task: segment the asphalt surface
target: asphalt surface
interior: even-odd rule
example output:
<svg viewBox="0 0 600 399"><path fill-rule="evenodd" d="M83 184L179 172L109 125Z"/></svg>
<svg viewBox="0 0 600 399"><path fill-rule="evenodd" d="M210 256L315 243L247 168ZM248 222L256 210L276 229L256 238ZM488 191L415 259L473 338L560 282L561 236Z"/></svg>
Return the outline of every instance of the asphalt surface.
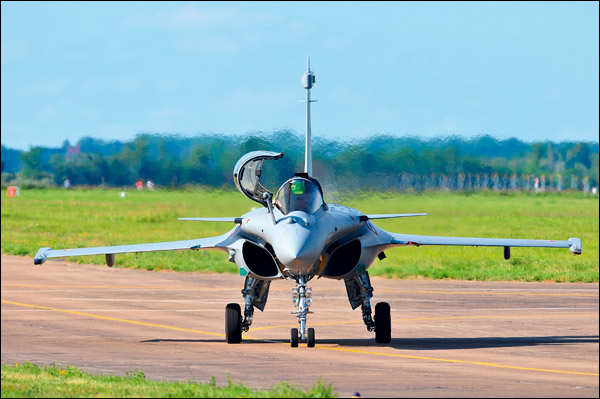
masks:
<svg viewBox="0 0 600 399"><path fill-rule="evenodd" d="M312 280L314 314L308 316L308 326L316 328L316 348L289 347L290 327L297 327L291 297L292 280L273 281L265 312L255 311L254 323L241 344L225 344L224 311L227 302L241 303L242 277L235 275L139 271L47 261L43 266L34 266L31 258L1 255L1 364L23 363L71 365L94 374L124 375L129 371L143 371L148 379L208 382L213 375L220 386L229 379L263 390L285 380L307 390L321 378L332 385L340 396L348 397L357 392L364 397L599 397L599 284L438 281L371 279L375 290L373 302L388 301L392 309L392 343L378 345L362 323L360 310L351 311L342 280Z"/></svg>

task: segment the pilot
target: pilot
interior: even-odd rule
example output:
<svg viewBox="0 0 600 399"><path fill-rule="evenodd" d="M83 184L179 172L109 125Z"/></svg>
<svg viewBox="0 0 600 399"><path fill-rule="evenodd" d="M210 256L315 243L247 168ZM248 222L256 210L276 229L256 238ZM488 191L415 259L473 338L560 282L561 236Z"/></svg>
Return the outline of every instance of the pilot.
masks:
<svg viewBox="0 0 600 399"><path fill-rule="evenodd" d="M306 181L300 179L296 179L291 182L290 189L290 198L289 209L309 213L311 209L309 209L312 198L310 191L312 191L307 189Z"/></svg>
<svg viewBox="0 0 600 399"><path fill-rule="evenodd" d="M297 211L301 211L310 214L314 213L323 203L322 195L319 188L311 181L303 178L294 178L287 181L280 189L277 194L274 204L286 215L290 212Z"/></svg>

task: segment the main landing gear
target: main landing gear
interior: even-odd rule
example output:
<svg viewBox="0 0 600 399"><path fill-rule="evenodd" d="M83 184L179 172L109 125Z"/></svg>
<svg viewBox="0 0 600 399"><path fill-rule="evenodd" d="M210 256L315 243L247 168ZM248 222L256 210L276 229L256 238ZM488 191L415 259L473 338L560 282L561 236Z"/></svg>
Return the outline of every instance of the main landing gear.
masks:
<svg viewBox="0 0 600 399"><path fill-rule="evenodd" d="M370 282L368 272L364 271L360 271L352 276L344 280L345 282L347 293L350 304L353 310L361 305L362 317L368 331L375 331L375 339L377 343L387 343L391 342L391 316L389 303L384 302L378 303L375 307L375 316L373 320L372 315L372 310L370 300L373 295L373 289Z"/></svg>
<svg viewBox="0 0 600 399"><path fill-rule="evenodd" d="M229 344L236 343L240 343L242 340L242 324L241 309L239 304L235 303L230 303L226 306L225 315L225 324L226 342Z"/></svg>
<svg viewBox="0 0 600 399"><path fill-rule="evenodd" d="M241 306L236 303L230 303L226 306L225 315L225 324L226 342L230 344L237 343L241 343L242 339L242 332L247 332L251 326L255 307L263 311L267 301L270 281L258 280L247 275L242 293L245 303L244 315L242 319Z"/></svg>

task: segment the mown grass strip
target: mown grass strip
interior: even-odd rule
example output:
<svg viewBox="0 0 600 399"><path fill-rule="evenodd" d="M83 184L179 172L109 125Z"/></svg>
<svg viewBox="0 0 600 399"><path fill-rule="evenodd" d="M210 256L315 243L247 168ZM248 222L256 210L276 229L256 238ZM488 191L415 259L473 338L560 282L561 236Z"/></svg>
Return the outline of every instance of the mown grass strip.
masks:
<svg viewBox="0 0 600 399"><path fill-rule="evenodd" d="M97 397L153 397L187 398L196 397L208 398L243 397L272 398L328 398L337 396L332 387L321 380L314 384L312 388L307 390L298 389L292 384L282 382L266 390L255 390L244 385L230 381L224 386L217 386L214 376L208 384L201 384L190 381L182 382L166 382L147 380L143 371L129 372L124 376L92 375L70 366L62 367L55 365L39 367L28 362L23 364L1 366L2 389L1 398L43 398L76 397L84 398Z"/></svg>
<svg viewBox="0 0 600 399"><path fill-rule="evenodd" d="M364 213L401 213L428 212L429 216L423 217L377 220L377 225L389 231L408 234L477 237L546 239L564 240L574 236L582 239L584 254L576 257L564 249L514 248L510 261L503 260L503 248L450 247L444 246L397 248L386 251L387 258L380 262L376 260L369 270L370 274L396 278L450 279L496 281L517 280L524 281L599 282L599 205L597 196L574 193L546 193L542 194L489 192L466 193L430 192L421 194L375 193L362 192L335 196L326 192L326 200L355 208ZM219 235L234 227L226 223L177 221L177 217L197 217L240 216L256 205L236 191L199 189L191 191L128 191L124 199L116 189L39 189L21 191L21 197L9 198L2 191L2 253L33 257L40 247L69 248L181 240ZM199 271L237 273L237 267L227 261L227 256L218 251L170 251L162 252L120 255L116 256L116 266L152 270ZM71 257L72 262L104 264L104 256Z"/></svg>

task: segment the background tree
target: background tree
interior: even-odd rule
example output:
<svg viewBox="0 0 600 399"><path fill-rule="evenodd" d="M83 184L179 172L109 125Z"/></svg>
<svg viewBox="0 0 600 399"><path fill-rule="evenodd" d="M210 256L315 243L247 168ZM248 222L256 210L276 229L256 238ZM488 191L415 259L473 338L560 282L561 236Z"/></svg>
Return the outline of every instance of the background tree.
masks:
<svg viewBox="0 0 600 399"><path fill-rule="evenodd" d="M313 141L313 172L323 185L336 189L406 189L423 190L429 188L462 189L501 188L522 189L531 178L545 176L548 189L555 189L561 183L564 188L591 186L598 186L598 142L541 142L527 143L517 139L499 140L487 135L468 139L455 136L430 139L381 135L363 139L337 140L315 137ZM281 130L270 133L256 132L244 135L228 136L216 134L187 137L168 135L140 134L130 142L104 141L87 137L78 142L81 153L69 160L65 160L66 149L70 144L66 140L61 148L34 147L25 152L2 147L3 171L13 172L20 170L23 177L37 179L50 173L58 185L68 177L73 184L124 186L134 185L138 178L153 180L157 185L173 187L190 183L218 187L232 187L232 168L243 154L255 150L284 151L284 159L266 164L262 181L267 187L276 188L295 172L304 171L304 137L289 130Z"/></svg>
<svg viewBox="0 0 600 399"><path fill-rule="evenodd" d="M24 152L20 155L20 159L23 164L23 167L21 171L21 175L26 178L37 179L42 178L42 160L43 148L39 146L34 146L36 147L31 147L29 151Z"/></svg>

